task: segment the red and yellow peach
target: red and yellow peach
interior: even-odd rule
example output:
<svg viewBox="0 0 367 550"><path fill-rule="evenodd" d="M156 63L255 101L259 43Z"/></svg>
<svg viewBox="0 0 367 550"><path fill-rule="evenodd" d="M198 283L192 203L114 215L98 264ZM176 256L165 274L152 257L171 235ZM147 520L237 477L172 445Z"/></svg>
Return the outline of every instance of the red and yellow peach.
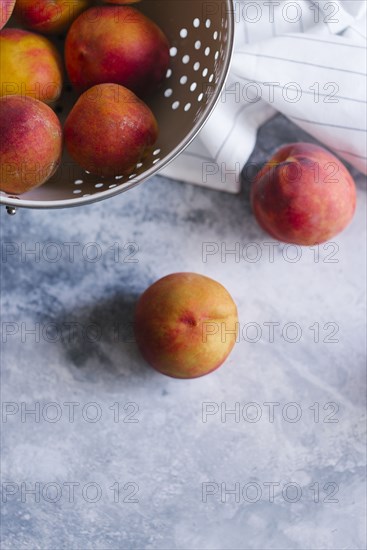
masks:
<svg viewBox="0 0 367 550"><path fill-rule="evenodd" d="M134 325L136 341L143 356L150 365L161 373L177 378L196 378L212 372L223 363L231 351L236 341L238 329L237 308L231 296L222 285L210 278L194 273L174 273L159 280L149 287L141 296L137 305Z"/></svg>
<svg viewBox="0 0 367 550"><path fill-rule="evenodd" d="M64 31L81 12L87 8L89 4L89 0L17 0L14 13L17 18L23 26L29 29L48 34L58 33Z"/></svg>
<svg viewBox="0 0 367 550"><path fill-rule="evenodd" d="M42 36L28 31L12 28L7 28L0 31L1 66L0 77L0 96L16 95L27 96L49 103L55 101L60 95L62 88L62 67L60 58L55 48L49 40Z"/></svg>
<svg viewBox="0 0 367 550"><path fill-rule="evenodd" d="M134 8L127 6L102 6L92 8L82 13L72 25L68 33L65 46L65 61L68 74L71 82L80 92L94 85L102 83L114 83L122 85L130 89L140 96L144 96L156 90L165 77L169 62L169 46L167 38L156 24Z"/></svg>
<svg viewBox="0 0 367 550"><path fill-rule="evenodd" d="M353 218L356 204L356 190L353 178L342 162L326 149L310 143L294 143L282 147L268 162L256 176L251 192L251 200L254 213L261 227L273 237L284 242L308 246L326 242L342 231Z"/></svg>
<svg viewBox="0 0 367 550"><path fill-rule="evenodd" d="M9 194L18 195L41 185L51 177L59 165L62 151L62 130L59 120L51 108L44 103L29 97L14 96L0 97L0 159L1 173L0 188Z"/></svg>
<svg viewBox="0 0 367 550"><path fill-rule="evenodd" d="M156 120L150 109L131 91L116 84L102 84L93 87L82 94L74 106L67 118L64 129L66 146L69 153L74 160L87 171L102 176L115 176L129 173L146 155L157 140L158 128Z"/></svg>

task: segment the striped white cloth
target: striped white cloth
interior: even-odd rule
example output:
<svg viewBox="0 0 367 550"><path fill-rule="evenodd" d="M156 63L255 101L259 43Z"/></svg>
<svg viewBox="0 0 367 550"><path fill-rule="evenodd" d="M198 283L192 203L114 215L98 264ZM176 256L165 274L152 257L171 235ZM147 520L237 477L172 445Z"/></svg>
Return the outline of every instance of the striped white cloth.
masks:
<svg viewBox="0 0 367 550"><path fill-rule="evenodd" d="M366 174L366 117L366 0L235 0L235 51L229 77L218 105L197 138L180 156L162 172L166 176L234 193L240 190L240 172L254 148L258 128L276 113L280 112L355 167Z"/></svg>

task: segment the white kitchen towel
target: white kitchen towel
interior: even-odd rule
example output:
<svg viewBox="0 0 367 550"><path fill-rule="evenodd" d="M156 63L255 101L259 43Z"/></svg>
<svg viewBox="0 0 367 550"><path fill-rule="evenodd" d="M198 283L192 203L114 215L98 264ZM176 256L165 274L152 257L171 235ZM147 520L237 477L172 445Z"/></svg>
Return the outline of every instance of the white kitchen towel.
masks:
<svg viewBox="0 0 367 550"><path fill-rule="evenodd" d="M276 113L280 112L355 167L366 174L366 118L366 0L234 0L235 32L234 54L229 77L216 108L199 135L185 151L162 172L166 176L234 193L240 191L240 174L254 147L258 128Z"/></svg>

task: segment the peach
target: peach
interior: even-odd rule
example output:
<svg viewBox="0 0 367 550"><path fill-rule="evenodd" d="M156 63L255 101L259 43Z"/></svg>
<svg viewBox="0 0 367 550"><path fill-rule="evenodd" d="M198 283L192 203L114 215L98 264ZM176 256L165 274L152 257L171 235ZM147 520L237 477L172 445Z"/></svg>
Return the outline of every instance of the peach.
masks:
<svg viewBox="0 0 367 550"><path fill-rule="evenodd" d="M68 33L65 45L65 60L67 71L71 82L80 92L99 83L114 83L122 85L130 89L140 96L144 96L156 90L164 79L169 63L169 45L167 39L161 30L155 23L132 7L126 6L102 6L89 9L81 14L72 25Z"/></svg>
<svg viewBox="0 0 367 550"><path fill-rule="evenodd" d="M231 351L236 341L238 330L237 308L231 296L223 286L211 278L193 273L174 273L159 280L149 287L139 299L136 310L134 327L136 342L145 360L154 368L162 373L175 378L196 378L207 374L218 368L225 360Z"/></svg>
<svg viewBox="0 0 367 550"><path fill-rule="evenodd" d="M158 127L155 117L148 107L131 91L116 84L102 84L93 87L80 96L67 118L64 129L66 146L69 153L74 160L87 171L102 176L115 176L128 173L144 158L156 141L158 133Z"/></svg>
<svg viewBox="0 0 367 550"><path fill-rule="evenodd" d="M12 14L15 4L15 0L0 0L0 30L3 28L10 18Z"/></svg>
<svg viewBox="0 0 367 550"><path fill-rule="evenodd" d="M30 97L12 96L0 97L0 134L2 138L0 142L0 160L1 172L0 189L10 194L18 195L41 185L51 177L59 165L62 151L62 132L60 122L51 108L44 103Z"/></svg>
<svg viewBox="0 0 367 550"><path fill-rule="evenodd" d="M326 242L342 231L353 218L356 205L356 190L353 178L341 161L324 148L310 143L294 143L282 147L268 162L256 176L251 192L251 200L254 213L260 226L274 238L284 242L308 246Z"/></svg>
<svg viewBox="0 0 367 550"><path fill-rule="evenodd" d="M0 74L1 96L12 95L25 95L49 103L56 100L60 95L62 88L62 71L60 58L55 48L47 38L28 31L12 28L7 28L0 31L0 41L1 57L0 61L1 69Z"/></svg>
<svg viewBox="0 0 367 550"><path fill-rule="evenodd" d="M17 0L14 14L24 27L43 33L49 34L58 33L64 31L81 12L87 8L89 4L89 0Z"/></svg>

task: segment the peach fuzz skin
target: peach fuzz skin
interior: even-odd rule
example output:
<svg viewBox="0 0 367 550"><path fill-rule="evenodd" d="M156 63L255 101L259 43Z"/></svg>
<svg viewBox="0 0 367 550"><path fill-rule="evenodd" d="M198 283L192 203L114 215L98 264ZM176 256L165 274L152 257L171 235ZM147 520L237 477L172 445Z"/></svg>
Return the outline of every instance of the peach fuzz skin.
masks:
<svg viewBox="0 0 367 550"><path fill-rule="evenodd" d="M0 0L0 30L3 28L10 18L12 14L15 4L15 0Z"/></svg>
<svg viewBox="0 0 367 550"><path fill-rule="evenodd" d="M238 329L237 308L231 296L222 285L210 278L194 273L175 273L162 278L149 287L140 297L136 309L134 327L136 342L145 360L156 370L171 377L184 379L200 377L217 369L229 355L236 341L236 333Z"/></svg>
<svg viewBox="0 0 367 550"><path fill-rule="evenodd" d="M65 45L65 61L68 74L71 82L80 92L94 85L102 83L115 83L125 86L141 97L145 96L156 90L164 79L169 63L169 45L166 37L156 24L134 8L127 6L109 6L105 5L89 9L80 15L72 25L68 33Z"/></svg>
<svg viewBox="0 0 367 550"><path fill-rule="evenodd" d="M60 95L62 88L62 67L60 58L55 48L47 38L31 32L12 28L7 28L0 31L0 47L1 51L0 62L1 69L0 74L1 96L12 95L28 96L49 103L55 101Z"/></svg>
<svg viewBox="0 0 367 550"><path fill-rule="evenodd" d="M79 14L89 6L89 0L17 0L14 13L18 21L25 27L32 30L43 33L52 34L61 32L65 30Z"/></svg>
<svg viewBox="0 0 367 550"><path fill-rule="evenodd" d="M324 148L310 143L295 143L284 146L274 155L257 175L251 190L251 200L253 211L260 226L275 239L288 243L309 246L326 242L342 231L353 218L356 205L356 190L354 180L342 162Z"/></svg>
<svg viewBox="0 0 367 550"><path fill-rule="evenodd" d="M57 117L50 107L40 101L27 97L9 96L0 98L0 133L1 137L0 144L1 190L14 195L23 193L41 185L51 177L59 165L62 151L62 131L60 123Z"/></svg>
<svg viewBox="0 0 367 550"><path fill-rule="evenodd" d="M149 108L132 92L121 86L114 84L103 84L94 87L82 94L72 109L64 125L65 144L70 155L80 166L92 173L102 176L115 176L125 174L134 169L135 165L144 158L156 141L158 134L158 128L156 120Z"/></svg>

